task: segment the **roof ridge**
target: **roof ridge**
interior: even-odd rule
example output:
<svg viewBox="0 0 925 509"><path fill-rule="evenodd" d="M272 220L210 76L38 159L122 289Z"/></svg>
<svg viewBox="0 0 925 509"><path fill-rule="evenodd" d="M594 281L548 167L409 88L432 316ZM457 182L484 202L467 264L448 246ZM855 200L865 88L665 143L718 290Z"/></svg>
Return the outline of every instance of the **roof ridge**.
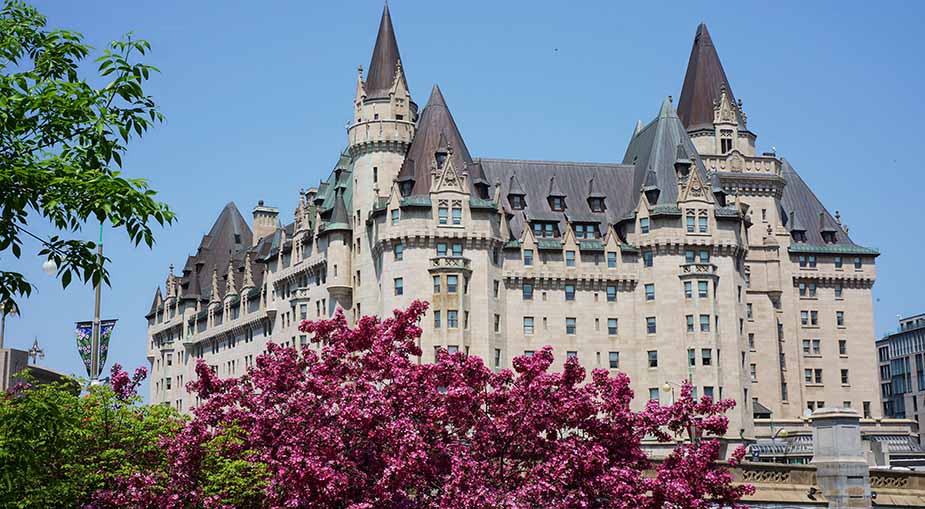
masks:
<svg viewBox="0 0 925 509"><path fill-rule="evenodd" d="M475 157L474 161L503 162L511 162L537 164L550 165L559 165L566 164L588 166L611 167L615 166L629 169L634 166L621 163L592 162L574 161L541 160L525 159L494 158L486 157Z"/></svg>

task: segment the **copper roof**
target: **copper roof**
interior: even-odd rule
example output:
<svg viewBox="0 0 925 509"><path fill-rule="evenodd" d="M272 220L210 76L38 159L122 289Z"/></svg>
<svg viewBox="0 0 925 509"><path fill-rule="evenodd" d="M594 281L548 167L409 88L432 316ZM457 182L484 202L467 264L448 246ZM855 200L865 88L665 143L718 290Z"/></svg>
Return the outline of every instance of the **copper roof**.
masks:
<svg viewBox="0 0 925 509"><path fill-rule="evenodd" d="M371 98L380 97L387 97L395 78L395 74L400 58L399 51L387 3L383 11L377 37L370 64L365 84L367 96Z"/></svg>
<svg viewBox="0 0 925 509"><path fill-rule="evenodd" d="M728 97L735 105L735 98L731 87L725 73L710 35L705 24L701 23L697 28L679 101L677 111L679 117L684 125L691 130L703 127L712 127L714 118L714 102L719 100L721 88L725 86Z"/></svg>

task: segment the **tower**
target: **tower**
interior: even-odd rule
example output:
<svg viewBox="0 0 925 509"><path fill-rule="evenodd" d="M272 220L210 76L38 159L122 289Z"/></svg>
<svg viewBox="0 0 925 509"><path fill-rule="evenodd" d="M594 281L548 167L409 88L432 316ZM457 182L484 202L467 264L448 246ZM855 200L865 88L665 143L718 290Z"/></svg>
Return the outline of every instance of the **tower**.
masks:
<svg viewBox="0 0 925 509"><path fill-rule="evenodd" d="M366 228L366 219L381 200L387 198L394 179L397 175L414 136L417 107L410 96L388 6L383 11L375 45L365 82L360 67L357 77L354 105L354 117L348 129L348 151L352 163L353 191L349 223L353 230L352 247L353 293L354 313L358 316L363 313L374 313L379 299L372 228Z"/></svg>

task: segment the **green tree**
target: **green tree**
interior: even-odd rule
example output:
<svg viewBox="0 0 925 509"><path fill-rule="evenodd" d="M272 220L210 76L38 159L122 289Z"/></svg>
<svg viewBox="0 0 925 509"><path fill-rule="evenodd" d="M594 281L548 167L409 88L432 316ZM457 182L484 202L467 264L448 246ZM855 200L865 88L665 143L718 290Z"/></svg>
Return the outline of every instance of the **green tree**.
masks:
<svg viewBox="0 0 925 509"><path fill-rule="evenodd" d="M97 262L95 243L72 238L89 220L108 222L127 233L132 243L154 245L152 226L170 224L176 217L166 204L157 201L145 179L121 177L119 170L130 138L141 137L148 128L164 119L153 99L144 93L142 86L157 68L132 60L150 49L149 42L128 37L115 42L96 59L98 78L107 83L99 89L78 74L79 64L91 55L92 48L82 42L82 35L71 31L46 29L46 19L37 10L20 1L4 0L0 16L0 256L9 252L17 258L22 255L24 236L32 236L42 242L37 254L55 262L64 288L76 277L95 284L109 281L105 258ZM16 298L30 295L32 286L21 273L0 270L0 302L6 307L14 307ZM60 234L41 240L26 229L29 219L46 219Z"/></svg>
<svg viewBox="0 0 925 509"><path fill-rule="evenodd" d="M99 384L83 395L79 394L79 385L73 381L39 386L21 386L6 394L0 394L0 507L27 508L82 507L92 503L95 492L111 488L114 479L143 479L148 489L157 490L166 483L167 452L161 445L162 440L177 433L186 421L168 406L139 406L134 390L141 376L130 382L121 368L113 370L113 387Z"/></svg>

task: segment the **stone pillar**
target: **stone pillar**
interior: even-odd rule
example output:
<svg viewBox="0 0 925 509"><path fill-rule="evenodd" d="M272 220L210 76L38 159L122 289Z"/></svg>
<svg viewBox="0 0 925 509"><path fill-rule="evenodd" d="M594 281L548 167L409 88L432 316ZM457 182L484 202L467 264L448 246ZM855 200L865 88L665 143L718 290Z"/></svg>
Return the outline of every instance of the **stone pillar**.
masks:
<svg viewBox="0 0 925 509"><path fill-rule="evenodd" d="M811 418L814 454L811 464L816 467L816 478L822 493L832 509L871 508L871 495L869 473L869 467L862 444L860 430L860 415L855 410L843 408L823 408L814 412Z"/></svg>

